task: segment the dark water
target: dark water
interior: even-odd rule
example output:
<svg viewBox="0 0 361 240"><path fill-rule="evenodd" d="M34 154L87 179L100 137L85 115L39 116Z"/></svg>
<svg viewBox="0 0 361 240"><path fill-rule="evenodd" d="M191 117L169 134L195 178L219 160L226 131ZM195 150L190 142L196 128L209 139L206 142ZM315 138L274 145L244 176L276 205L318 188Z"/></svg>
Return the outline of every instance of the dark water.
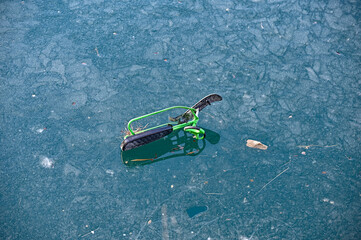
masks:
<svg viewBox="0 0 361 240"><path fill-rule="evenodd" d="M361 49L360 2L356 0L342 1L302 1L264 0L242 1L221 0L197 1L112 1L94 0L26 1L1 1L0 6L0 149L1 166L0 189L0 239L361 239L361 207ZM213 92L222 95L223 101L208 107L200 113L199 125L210 131L207 140L195 142L181 131L170 137L179 138L174 151L168 137L152 145L160 158L148 164L125 164L121 157L120 147L122 132L130 118L174 105L190 106L204 96ZM258 140L269 147L264 151L246 147L246 139Z"/></svg>

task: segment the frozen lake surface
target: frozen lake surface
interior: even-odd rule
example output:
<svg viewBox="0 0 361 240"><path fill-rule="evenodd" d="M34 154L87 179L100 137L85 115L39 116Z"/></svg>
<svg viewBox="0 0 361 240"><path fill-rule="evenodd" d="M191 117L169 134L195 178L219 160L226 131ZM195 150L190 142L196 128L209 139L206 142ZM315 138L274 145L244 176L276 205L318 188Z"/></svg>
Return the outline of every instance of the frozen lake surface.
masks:
<svg viewBox="0 0 361 240"><path fill-rule="evenodd" d="M111 0L15 1L3 0L0 7L0 239L265 239L361 239L361 3L356 0L305 1L285 0L207 0L177 1ZM201 111L199 125L209 133L204 141L195 142L181 131L149 146L160 157L154 162L129 162L119 149L126 124L131 118L174 105L190 106L209 93L219 93L224 99ZM267 151L246 147L247 139L257 140L268 146Z"/></svg>

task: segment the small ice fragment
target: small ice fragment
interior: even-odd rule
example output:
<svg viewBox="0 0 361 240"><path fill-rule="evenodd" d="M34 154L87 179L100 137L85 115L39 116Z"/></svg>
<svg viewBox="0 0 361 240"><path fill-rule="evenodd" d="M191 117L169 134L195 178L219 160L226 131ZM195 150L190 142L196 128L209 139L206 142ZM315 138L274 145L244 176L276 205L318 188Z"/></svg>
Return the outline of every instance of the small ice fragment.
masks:
<svg viewBox="0 0 361 240"><path fill-rule="evenodd" d="M260 150L265 150L269 147L265 145L260 142L255 140L249 140L251 139L247 140L247 142L246 146L253 148L262 149Z"/></svg>
<svg viewBox="0 0 361 240"><path fill-rule="evenodd" d="M42 125L38 126L40 125L32 127L31 126L31 131L37 134L39 134L43 132L45 129L46 131L46 128L41 126Z"/></svg>
<svg viewBox="0 0 361 240"><path fill-rule="evenodd" d="M43 167L46 168L54 168L54 161L50 158L43 156L40 157L40 162Z"/></svg>
<svg viewBox="0 0 361 240"><path fill-rule="evenodd" d="M37 133L41 133L46 129L44 128L40 128L36 130Z"/></svg>

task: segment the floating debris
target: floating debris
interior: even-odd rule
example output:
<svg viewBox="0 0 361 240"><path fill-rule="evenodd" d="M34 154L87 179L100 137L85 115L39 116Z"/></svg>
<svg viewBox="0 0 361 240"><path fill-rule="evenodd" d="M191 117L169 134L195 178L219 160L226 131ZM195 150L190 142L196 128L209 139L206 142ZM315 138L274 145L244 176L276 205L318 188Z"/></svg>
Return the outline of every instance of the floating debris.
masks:
<svg viewBox="0 0 361 240"><path fill-rule="evenodd" d="M97 46L94 50L96 51L96 54L99 58L100 56L99 52L97 48ZM112 33L115 35L117 34Z"/></svg>
<svg viewBox="0 0 361 240"><path fill-rule="evenodd" d="M264 150L265 150L269 147L265 145L260 142L255 140L249 140L251 139L247 140L247 142L246 146L253 148Z"/></svg>
<svg viewBox="0 0 361 240"><path fill-rule="evenodd" d="M131 126L132 131L135 133L139 132L145 129L146 127L147 129L148 124L144 125L146 126L141 126L134 128ZM128 130L130 129L126 128L124 128L126 129L121 131L121 132L123 135L123 137L128 136L134 135Z"/></svg>
<svg viewBox="0 0 361 240"><path fill-rule="evenodd" d="M264 185L256 194L256 195L260 192L271 183L277 178L280 176L290 168L288 167L280 173Z"/></svg>
<svg viewBox="0 0 361 240"><path fill-rule="evenodd" d="M338 145L325 145L327 146L319 145L298 145L300 146L296 146L300 148L309 149L311 147L323 147L326 148L335 147Z"/></svg>

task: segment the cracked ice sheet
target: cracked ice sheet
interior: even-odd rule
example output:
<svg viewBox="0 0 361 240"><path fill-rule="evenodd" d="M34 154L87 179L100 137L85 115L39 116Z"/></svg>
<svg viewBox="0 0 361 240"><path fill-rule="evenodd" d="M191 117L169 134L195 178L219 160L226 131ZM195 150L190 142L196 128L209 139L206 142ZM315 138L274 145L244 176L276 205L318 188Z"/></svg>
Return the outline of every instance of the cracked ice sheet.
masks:
<svg viewBox="0 0 361 240"><path fill-rule="evenodd" d="M360 221L356 213L360 211L359 190L360 108L360 42L359 7L355 1L330 1L326 3L311 1L210 1L138 2L72 0L59 4L21 1L1 3L1 46L0 50L1 104L1 191L6 193L1 200L6 224L0 227L6 238L77 238L88 235L103 238L157 239L167 235L171 239L217 239L322 238L325 234L344 239L355 238ZM200 113L200 126L218 132L221 141L213 145L209 143L199 156L183 156L132 169L122 165L119 150L121 132L130 118L173 105L191 105L210 92L222 94L223 101L208 107ZM245 139L257 139L270 147L262 153L245 148ZM196 206L207 206L208 210L190 219L185 210ZM272 179L288 167L287 171L269 184Z"/></svg>

